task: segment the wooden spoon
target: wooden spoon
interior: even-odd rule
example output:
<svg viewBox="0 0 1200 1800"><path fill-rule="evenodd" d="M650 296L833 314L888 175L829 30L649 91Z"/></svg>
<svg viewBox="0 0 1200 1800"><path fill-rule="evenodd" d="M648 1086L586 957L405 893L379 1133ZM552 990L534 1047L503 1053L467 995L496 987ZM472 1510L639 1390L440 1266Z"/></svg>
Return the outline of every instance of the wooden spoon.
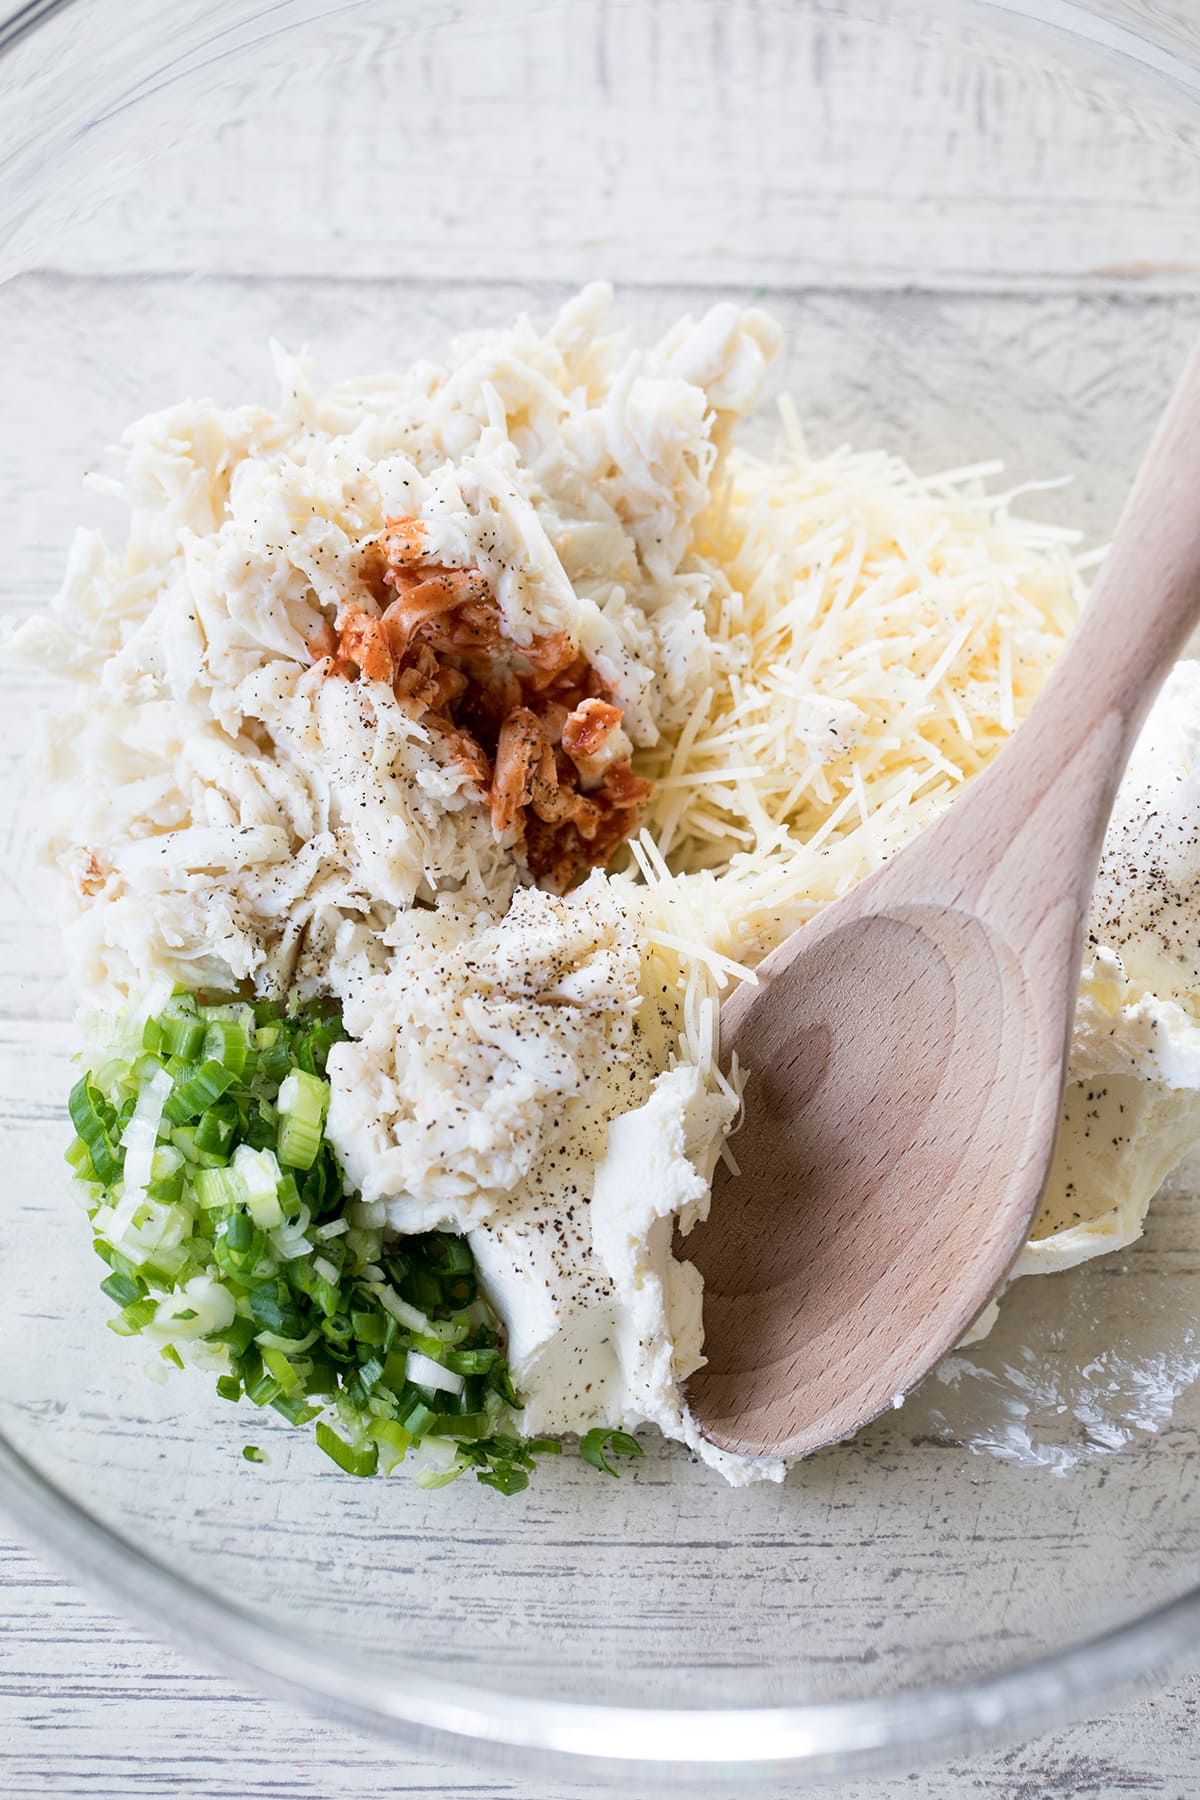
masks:
<svg viewBox="0 0 1200 1800"><path fill-rule="evenodd" d="M1159 429L1087 608L1052 679L1009 746L925 834L779 947L723 1007L722 1043L747 1073L745 1125L733 1143L740 1174L718 1170L709 1219L687 1239L686 1253L703 1273L706 1364L690 1382L689 1401L702 1430L715 1444L741 1453L797 1456L848 1435L899 1399L955 1345L998 1288L1030 1231L1049 1172L1060 1111L1091 889L1117 784L1143 717L1200 612L1200 351L1195 354Z"/></svg>

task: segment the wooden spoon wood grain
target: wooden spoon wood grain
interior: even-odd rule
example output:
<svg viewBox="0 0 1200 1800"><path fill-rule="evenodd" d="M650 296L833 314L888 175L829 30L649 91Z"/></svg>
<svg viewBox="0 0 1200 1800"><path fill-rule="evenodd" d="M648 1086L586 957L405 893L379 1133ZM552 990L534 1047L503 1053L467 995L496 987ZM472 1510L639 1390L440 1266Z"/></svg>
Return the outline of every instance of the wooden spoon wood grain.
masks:
<svg viewBox="0 0 1200 1800"><path fill-rule="evenodd" d="M1148 455L1087 608L1052 679L1007 748L929 831L782 945L723 1007L722 1046L746 1070L746 1122L734 1143L740 1174L718 1170L709 1218L687 1240L686 1253L703 1273L706 1364L690 1382L689 1401L702 1430L718 1445L741 1453L799 1455L850 1434L910 1390L959 1339L997 1290L1032 1226L1050 1167L1060 1110L1091 889L1117 784L1145 713L1200 613L1200 350L1194 355Z"/></svg>

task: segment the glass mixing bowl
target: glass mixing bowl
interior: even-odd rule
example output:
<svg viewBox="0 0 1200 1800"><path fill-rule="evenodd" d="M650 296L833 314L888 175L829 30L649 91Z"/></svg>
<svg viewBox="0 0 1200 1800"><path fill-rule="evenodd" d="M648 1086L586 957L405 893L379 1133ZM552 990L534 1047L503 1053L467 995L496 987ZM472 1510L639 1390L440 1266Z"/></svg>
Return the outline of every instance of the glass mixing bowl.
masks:
<svg viewBox="0 0 1200 1800"><path fill-rule="evenodd" d="M409 4L307 0L34 0L0 28L0 596L10 618L49 600L74 523L100 516L80 477L129 420L187 393L271 400L270 337L308 346L328 378L410 360L461 327L549 309L578 282L611 277L627 320L646 330L717 295L757 296L781 317L789 342L774 387L791 391L814 440L900 448L924 468L1003 456L1015 482L1071 473L1075 484L1028 502L1103 537L1200 317L1200 34L1192 5L850 0ZM71 1208L62 1163L72 1000L28 847L39 807L24 761L45 685L6 669L0 938L0 1137L8 1180L0 1220L0 1501L24 1530L166 1633L307 1703L389 1731L627 1775L752 1780L892 1768L1043 1728L1167 1662L1200 1635L1200 1347L1194 1334L1200 1222L1185 1182L1162 1197L1132 1252L1015 1288L989 1341L951 1360L902 1411L801 1467L783 1487L737 1492L661 1443L614 1482L567 1456L511 1501L464 1481L445 1491L341 1476L302 1433L219 1402L199 1375L151 1385L138 1347L108 1334L85 1222ZM268 1449L263 1467L241 1460L248 1438Z"/></svg>

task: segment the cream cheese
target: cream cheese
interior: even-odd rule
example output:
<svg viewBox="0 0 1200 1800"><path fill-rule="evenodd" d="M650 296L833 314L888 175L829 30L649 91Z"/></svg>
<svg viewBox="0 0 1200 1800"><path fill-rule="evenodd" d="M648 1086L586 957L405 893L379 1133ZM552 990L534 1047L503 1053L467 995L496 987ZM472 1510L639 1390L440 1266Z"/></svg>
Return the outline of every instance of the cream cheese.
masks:
<svg viewBox="0 0 1200 1800"><path fill-rule="evenodd" d="M506 1327L508 1363L525 1403L520 1426L531 1434L650 1424L687 1443L734 1481L781 1477L782 1465L727 1456L701 1439L684 1405L680 1384L703 1362L701 1281L695 1269L672 1253L673 1232L687 1232L708 1209L712 1172L738 1105L728 1088L670 1055L676 1003L642 949L639 891L596 874L568 898L524 888L498 920L452 905L400 915L387 934L393 957L379 970L365 956L345 981L344 1020L353 1037L331 1052L328 1133L361 1197L355 1218L403 1233L442 1228L468 1234L481 1281Z"/></svg>
<svg viewBox="0 0 1200 1800"><path fill-rule="evenodd" d="M1200 1142L1200 663L1184 660L1169 675L1133 751L1118 792L1104 845L1089 918L1089 953L1081 981L1061 1129L1044 1204L1032 1235L1013 1270L1014 1276L1066 1268L1099 1253L1126 1247L1140 1235L1151 1199L1163 1181Z"/></svg>

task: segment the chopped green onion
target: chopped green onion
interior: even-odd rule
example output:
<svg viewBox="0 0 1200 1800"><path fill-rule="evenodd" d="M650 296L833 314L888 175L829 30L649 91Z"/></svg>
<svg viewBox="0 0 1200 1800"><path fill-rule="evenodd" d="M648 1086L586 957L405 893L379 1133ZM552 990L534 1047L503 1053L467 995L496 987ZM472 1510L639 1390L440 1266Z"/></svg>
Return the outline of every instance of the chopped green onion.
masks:
<svg viewBox="0 0 1200 1800"><path fill-rule="evenodd" d="M79 1137L85 1145L97 1179L107 1185L120 1180L125 1155L113 1142L112 1131L116 1121L115 1111L104 1099L98 1088L94 1087L89 1076L85 1074L71 1091L68 1104L71 1118Z"/></svg>
<svg viewBox="0 0 1200 1800"><path fill-rule="evenodd" d="M351 1313L351 1321L355 1337L361 1345L382 1346L386 1341L388 1322L386 1318L380 1314L356 1310Z"/></svg>
<svg viewBox="0 0 1200 1800"><path fill-rule="evenodd" d="M284 1216L279 1194L281 1171L275 1155L268 1149L255 1150L241 1143L233 1154L232 1167L243 1187L244 1201L256 1225L265 1230L271 1230L283 1224Z"/></svg>
<svg viewBox="0 0 1200 1800"><path fill-rule="evenodd" d="M254 1340L260 1349L274 1348L289 1356L299 1357L320 1339L317 1330L311 1330L304 1337L297 1339L280 1336L269 1331L260 1331Z"/></svg>
<svg viewBox="0 0 1200 1800"><path fill-rule="evenodd" d="M381 1286L373 1290L379 1301L396 1320L401 1325L413 1331L425 1333L429 1331L430 1323L428 1316L406 1302L390 1289Z"/></svg>
<svg viewBox="0 0 1200 1800"><path fill-rule="evenodd" d="M396 1420L374 1417L368 1421L367 1428L368 1434L378 1442L387 1444L403 1454L413 1443L412 1435Z"/></svg>
<svg viewBox="0 0 1200 1800"><path fill-rule="evenodd" d="M205 1038L205 1027L199 1019L191 1014L179 1012L164 1014L159 1022L158 1043L154 1044L144 1040L147 1049L160 1051L165 1057L174 1057L189 1064L198 1058Z"/></svg>
<svg viewBox="0 0 1200 1800"><path fill-rule="evenodd" d="M171 1146L179 1152L185 1163L196 1164L200 1162L202 1153L197 1151L195 1143L196 1129L193 1125L172 1129L170 1133ZM207 1159L215 1164L220 1164L224 1159L215 1155Z"/></svg>
<svg viewBox="0 0 1200 1800"><path fill-rule="evenodd" d="M406 1431L415 1439L420 1439L430 1432L436 1420L436 1414L424 1401L418 1398L401 1421Z"/></svg>
<svg viewBox="0 0 1200 1800"><path fill-rule="evenodd" d="M279 1115L278 1158L282 1165L305 1170L313 1166L322 1142L324 1122L329 1100L329 1086L324 1080L299 1068L293 1068L280 1087L277 1102Z"/></svg>
<svg viewBox="0 0 1200 1800"><path fill-rule="evenodd" d="M525 1469L513 1464L499 1464L494 1467L477 1470L477 1481L484 1485L494 1488L507 1496L512 1496L526 1489L529 1484L529 1474Z"/></svg>
<svg viewBox="0 0 1200 1800"><path fill-rule="evenodd" d="M292 1395L301 1385L301 1378L296 1369L283 1352L269 1345L261 1348L264 1365L279 1384L281 1390L284 1395Z"/></svg>
<svg viewBox="0 0 1200 1800"><path fill-rule="evenodd" d="M126 1306L117 1316L107 1321L109 1329L120 1336L134 1336L141 1332L149 1325L155 1322L157 1314L157 1303L151 1299L145 1299Z"/></svg>
<svg viewBox="0 0 1200 1800"><path fill-rule="evenodd" d="M203 1057L220 1063L235 1077L241 1077L245 1072L253 1052L243 1027L231 1021L217 1020L209 1023L203 1031Z"/></svg>
<svg viewBox="0 0 1200 1800"><path fill-rule="evenodd" d="M409 1351L407 1358L407 1377L415 1386L455 1394L462 1392L464 1377L451 1371L419 1351Z"/></svg>
<svg viewBox="0 0 1200 1800"><path fill-rule="evenodd" d="M416 1267L410 1270L404 1281L405 1297L418 1307L423 1308L426 1314L431 1314L444 1303L443 1283L441 1277L434 1270L422 1267Z"/></svg>
<svg viewBox="0 0 1200 1800"><path fill-rule="evenodd" d="M64 1158L76 1173L86 1180L95 1179L87 1146L83 1139L76 1136L66 1152Z"/></svg>
<svg viewBox="0 0 1200 1800"><path fill-rule="evenodd" d="M429 1242L432 1252L441 1266L449 1273L465 1273L474 1274L474 1260L469 1246L464 1238L445 1233L430 1234Z"/></svg>
<svg viewBox="0 0 1200 1800"><path fill-rule="evenodd" d="M236 1317L229 1326L212 1334L210 1341L228 1345L234 1356L242 1356L251 1348L255 1339L255 1327L249 1319L242 1317Z"/></svg>
<svg viewBox="0 0 1200 1800"><path fill-rule="evenodd" d="M194 1146L198 1152L224 1155L230 1153L239 1125L239 1114L235 1104L227 1099L215 1104L202 1115L194 1129Z"/></svg>
<svg viewBox="0 0 1200 1800"><path fill-rule="evenodd" d="M210 1059L198 1065L192 1064L183 1065L175 1078L175 1084L164 1108L164 1114L173 1125L184 1126L219 1100L234 1082L234 1075L219 1062Z"/></svg>
<svg viewBox="0 0 1200 1800"><path fill-rule="evenodd" d="M279 1383L264 1369L254 1378L244 1380L246 1398L259 1408L272 1404L281 1397L282 1391Z"/></svg>
<svg viewBox="0 0 1200 1800"><path fill-rule="evenodd" d="M494 1422L486 1412L475 1412L458 1415L443 1413L436 1415L430 1435L451 1438L480 1439L488 1437L494 1428Z"/></svg>
<svg viewBox="0 0 1200 1800"><path fill-rule="evenodd" d="M285 1283L277 1277L273 1282L265 1282L253 1288L248 1298L251 1315L259 1326L282 1336L299 1338L304 1335L304 1320Z"/></svg>
<svg viewBox="0 0 1200 1800"><path fill-rule="evenodd" d="M419 1470L414 1477L414 1484L424 1489L437 1489L448 1485L457 1479L465 1470L468 1465L456 1461L443 1469L428 1467Z"/></svg>
<svg viewBox="0 0 1200 1800"><path fill-rule="evenodd" d="M310 1406L304 1394L281 1394L269 1403L276 1412L294 1426L304 1425L319 1417L322 1410L320 1406Z"/></svg>
<svg viewBox="0 0 1200 1800"><path fill-rule="evenodd" d="M152 1177L156 1180L165 1180L178 1173L182 1173L185 1159L173 1145L160 1143L156 1147L152 1163Z"/></svg>
<svg viewBox="0 0 1200 1800"><path fill-rule="evenodd" d="M225 1222L225 1241L228 1248L235 1256L244 1258L253 1250L258 1240L258 1233L251 1218L245 1213L239 1211L232 1214ZM215 1172L200 1171L201 1175ZM197 1189L199 1198L199 1183L197 1179ZM223 1175L227 1171L220 1171Z"/></svg>
<svg viewBox="0 0 1200 1800"><path fill-rule="evenodd" d="M201 1339L227 1362L215 1381L221 1398L272 1408L294 1425L316 1424L321 1449L350 1474L390 1471L417 1445L420 1484L438 1487L472 1468L480 1481L507 1493L522 1490L539 1454L560 1448L502 1435L507 1409L520 1405L500 1346L499 1323L477 1291L470 1245L447 1232L429 1232L385 1246L380 1227L351 1225L342 1169L323 1132L330 1091L323 1077L329 1050L345 1035L335 1013L303 1006L283 1018L272 1004L221 1000L204 1006L180 992L163 1012L143 1024L111 1021L102 1038L111 1058L76 1084L70 1106L76 1133L67 1158L86 1191L96 1250L107 1266L102 1289L117 1309L110 1328L124 1336L155 1328L180 1340L158 1345L161 1360L182 1368L187 1344ZM327 1403L335 1405L345 1436L319 1418Z"/></svg>
<svg viewBox="0 0 1200 1800"><path fill-rule="evenodd" d="M363 1450L356 1449L337 1434L329 1425L323 1421L317 1424L315 1433L317 1444L344 1472L356 1476L368 1476L375 1473L378 1465L379 1452L377 1443L371 1441Z"/></svg>
<svg viewBox="0 0 1200 1800"><path fill-rule="evenodd" d="M143 1282L118 1271L100 1283L101 1291L121 1308L126 1308L145 1298L146 1291Z"/></svg>
<svg viewBox="0 0 1200 1800"><path fill-rule="evenodd" d="M238 1171L229 1167L197 1168L192 1183L198 1205L205 1211L214 1211L223 1208L235 1208L243 1204L246 1198L245 1188Z"/></svg>
<svg viewBox="0 0 1200 1800"><path fill-rule="evenodd" d="M311 1367L305 1383L307 1393L311 1396L322 1396L335 1397L339 1391L339 1378L340 1372L337 1365L326 1359L319 1350L315 1350L309 1360Z"/></svg>
<svg viewBox="0 0 1200 1800"><path fill-rule="evenodd" d="M397 1421L372 1417L367 1424L368 1435L379 1444L380 1452L380 1466L385 1474L389 1474L404 1461L405 1456L413 1441L410 1435Z"/></svg>
<svg viewBox="0 0 1200 1800"><path fill-rule="evenodd" d="M245 1461L254 1464L266 1464L268 1459L264 1451L256 1445L247 1445L243 1448L242 1455Z"/></svg>
<svg viewBox="0 0 1200 1800"><path fill-rule="evenodd" d="M494 1348L465 1350L449 1349L444 1352L442 1359L445 1368L465 1376L483 1375L489 1372L501 1361L500 1352Z"/></svg>
<svg viewBox="0 0 1200 1800"><path fill-rule="evenodd" d="M615 1454L641 1457L644 1449L635 1437L625 1432L610 1428L598 1427L587 1432L580 1440L580 1454L582 1459L598 1470L615 1477L620 1473L607 1460L606 1449Z"/></svg>

